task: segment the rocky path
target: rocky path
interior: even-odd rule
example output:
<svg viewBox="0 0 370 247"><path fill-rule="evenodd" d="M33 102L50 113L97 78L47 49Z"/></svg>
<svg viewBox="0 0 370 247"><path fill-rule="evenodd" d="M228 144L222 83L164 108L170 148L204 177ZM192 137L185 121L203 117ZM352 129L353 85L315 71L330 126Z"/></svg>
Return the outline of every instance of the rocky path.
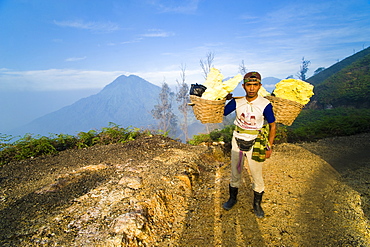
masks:
<svg viewBox="0 0 370 247"><path fill-rule="evenodd" d="M368 134L353 137L329 139L316 143L298 145L288 144L281 144L276 147L273 157L264 164L266 189L263 206L267 216L263 219L257 219L252 212L252 195L247 166L244 170L244 184L240 191L238 204L231 210L227 212L221 208L221 204L228 199L227 191L229 172L229 165L221 163L214 174L205 176L205 181L197 191L191 205L186 227L182 237L181 246L370 246L369 199L370 170L367 162L369 154L360 150L353 145L360 139L367 138ZM344 159L345 156L358 153L363 154L353 156L358 158ZM364 149L370 147L369 142L365 141ZM350 160L350 165L341 163ZM348 145L349 149L344 149L344 144Z"/></svg>
<svg viewBox="0 0 370 247"><path fill-rule="evenodd" d="M370 246L369 201L370 172L367 163L370 154L352 148L356 142L370 136L362 135L344 139L324 140L318 143L297 145L283 144L276 146L272 157L264 164L266 191L262 205L266 214L265 218L257 219L252 212L252 192L247 167L243 170L244 182L239 194L237 205L230 211L223 210L221 205L228 198L229 160L218 147L197 147L186 145L161 136L143 137L133 142L63 152L58 155L32 159L0 167L0 246L193 246L357 246ZM351 161L350 169L346 169L341 160ZM369 147L369 141L365 141L364 148ZM359 159L352 159L351 153Z"/></svg>

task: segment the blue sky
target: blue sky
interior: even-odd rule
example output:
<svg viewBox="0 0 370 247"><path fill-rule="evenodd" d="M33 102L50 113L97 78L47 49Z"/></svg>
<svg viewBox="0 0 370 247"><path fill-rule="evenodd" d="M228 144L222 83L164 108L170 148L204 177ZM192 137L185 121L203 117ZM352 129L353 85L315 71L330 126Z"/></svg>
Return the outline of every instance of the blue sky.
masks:
<svg viewBox="0 0 370 247"><path fill-rule="evenodd" d="M114 80L117 76L135 74L157 85L161 85L165 81L169 84L176 84L176 79L180 79L180 66L186 66L186 82L191 83L201 83L205 80L199 63L211 51L214 55L214 66L222 71L225 77L237 75L242 60L248 70L259 70L263 77L276 77L282 79L290 75L296 75L303 57L311 62L308 77L319 67L328 67L340 60L370 46L370 1L360 0L313 0L309 1L271 0L181 0L100 0L0 0L0 91L53 91L57 90L102 88Z"/></svg>

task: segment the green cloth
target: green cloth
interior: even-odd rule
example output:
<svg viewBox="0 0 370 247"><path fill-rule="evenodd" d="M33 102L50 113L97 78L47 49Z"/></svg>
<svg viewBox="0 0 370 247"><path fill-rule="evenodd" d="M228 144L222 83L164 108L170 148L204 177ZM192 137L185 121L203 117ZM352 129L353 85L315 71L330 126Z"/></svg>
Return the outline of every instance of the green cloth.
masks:
<svg viewBox="0 0 370 247"><path fill-rule="evenodd" d="M236 125L235 131L239 133L245 134L256 135L261 131L258 130L252 130L242 129L241 127L237 126Z"/></svg>
<svg viewBox="0 0 370 247"><path fill-rule="evenodd" d="M252 159L258 162L264 162L266 159L266 148L270 145L268 141L269 129L269 125L267 124L263 126L258 135L256 139L255 143L253 147L252 155Z"/></svg>

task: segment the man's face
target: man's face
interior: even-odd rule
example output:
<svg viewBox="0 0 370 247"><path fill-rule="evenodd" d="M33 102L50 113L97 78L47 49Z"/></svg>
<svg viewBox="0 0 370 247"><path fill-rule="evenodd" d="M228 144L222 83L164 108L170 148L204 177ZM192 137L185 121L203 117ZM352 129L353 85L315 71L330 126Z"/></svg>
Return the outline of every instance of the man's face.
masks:
<svg viewBox="0 0 370 247"><path fill-rule="evenodd" d="M248 82L244 82L246 83L242 84L244 89L246 92L246 97L251 100L256 99L258 95L258 92L261 86L261 83L257 81L250 81Z"/></svg>

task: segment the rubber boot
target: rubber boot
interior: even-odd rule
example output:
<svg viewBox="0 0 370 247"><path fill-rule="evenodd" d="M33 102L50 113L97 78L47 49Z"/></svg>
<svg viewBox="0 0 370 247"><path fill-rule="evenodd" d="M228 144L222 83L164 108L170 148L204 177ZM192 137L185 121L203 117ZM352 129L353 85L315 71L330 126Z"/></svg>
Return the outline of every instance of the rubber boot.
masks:
<svg viewBox="0 0 370 247"><path fill-rule="evenodd" d="M253 208L254 212L258 218L263 218L264 216L264 212L261 206L262 198L264 192L259 193L255 191L254 192L254 197Z"/></svg>
<svg viewBox="0 0 370 247"><path fill-rule="evenodd" d="M223 208L226 210L229 210L236 204L237 200L238 188L236 187L231 187L231 185L229 185L229 192L230 196L228 201L223 204Z"/></svg>

